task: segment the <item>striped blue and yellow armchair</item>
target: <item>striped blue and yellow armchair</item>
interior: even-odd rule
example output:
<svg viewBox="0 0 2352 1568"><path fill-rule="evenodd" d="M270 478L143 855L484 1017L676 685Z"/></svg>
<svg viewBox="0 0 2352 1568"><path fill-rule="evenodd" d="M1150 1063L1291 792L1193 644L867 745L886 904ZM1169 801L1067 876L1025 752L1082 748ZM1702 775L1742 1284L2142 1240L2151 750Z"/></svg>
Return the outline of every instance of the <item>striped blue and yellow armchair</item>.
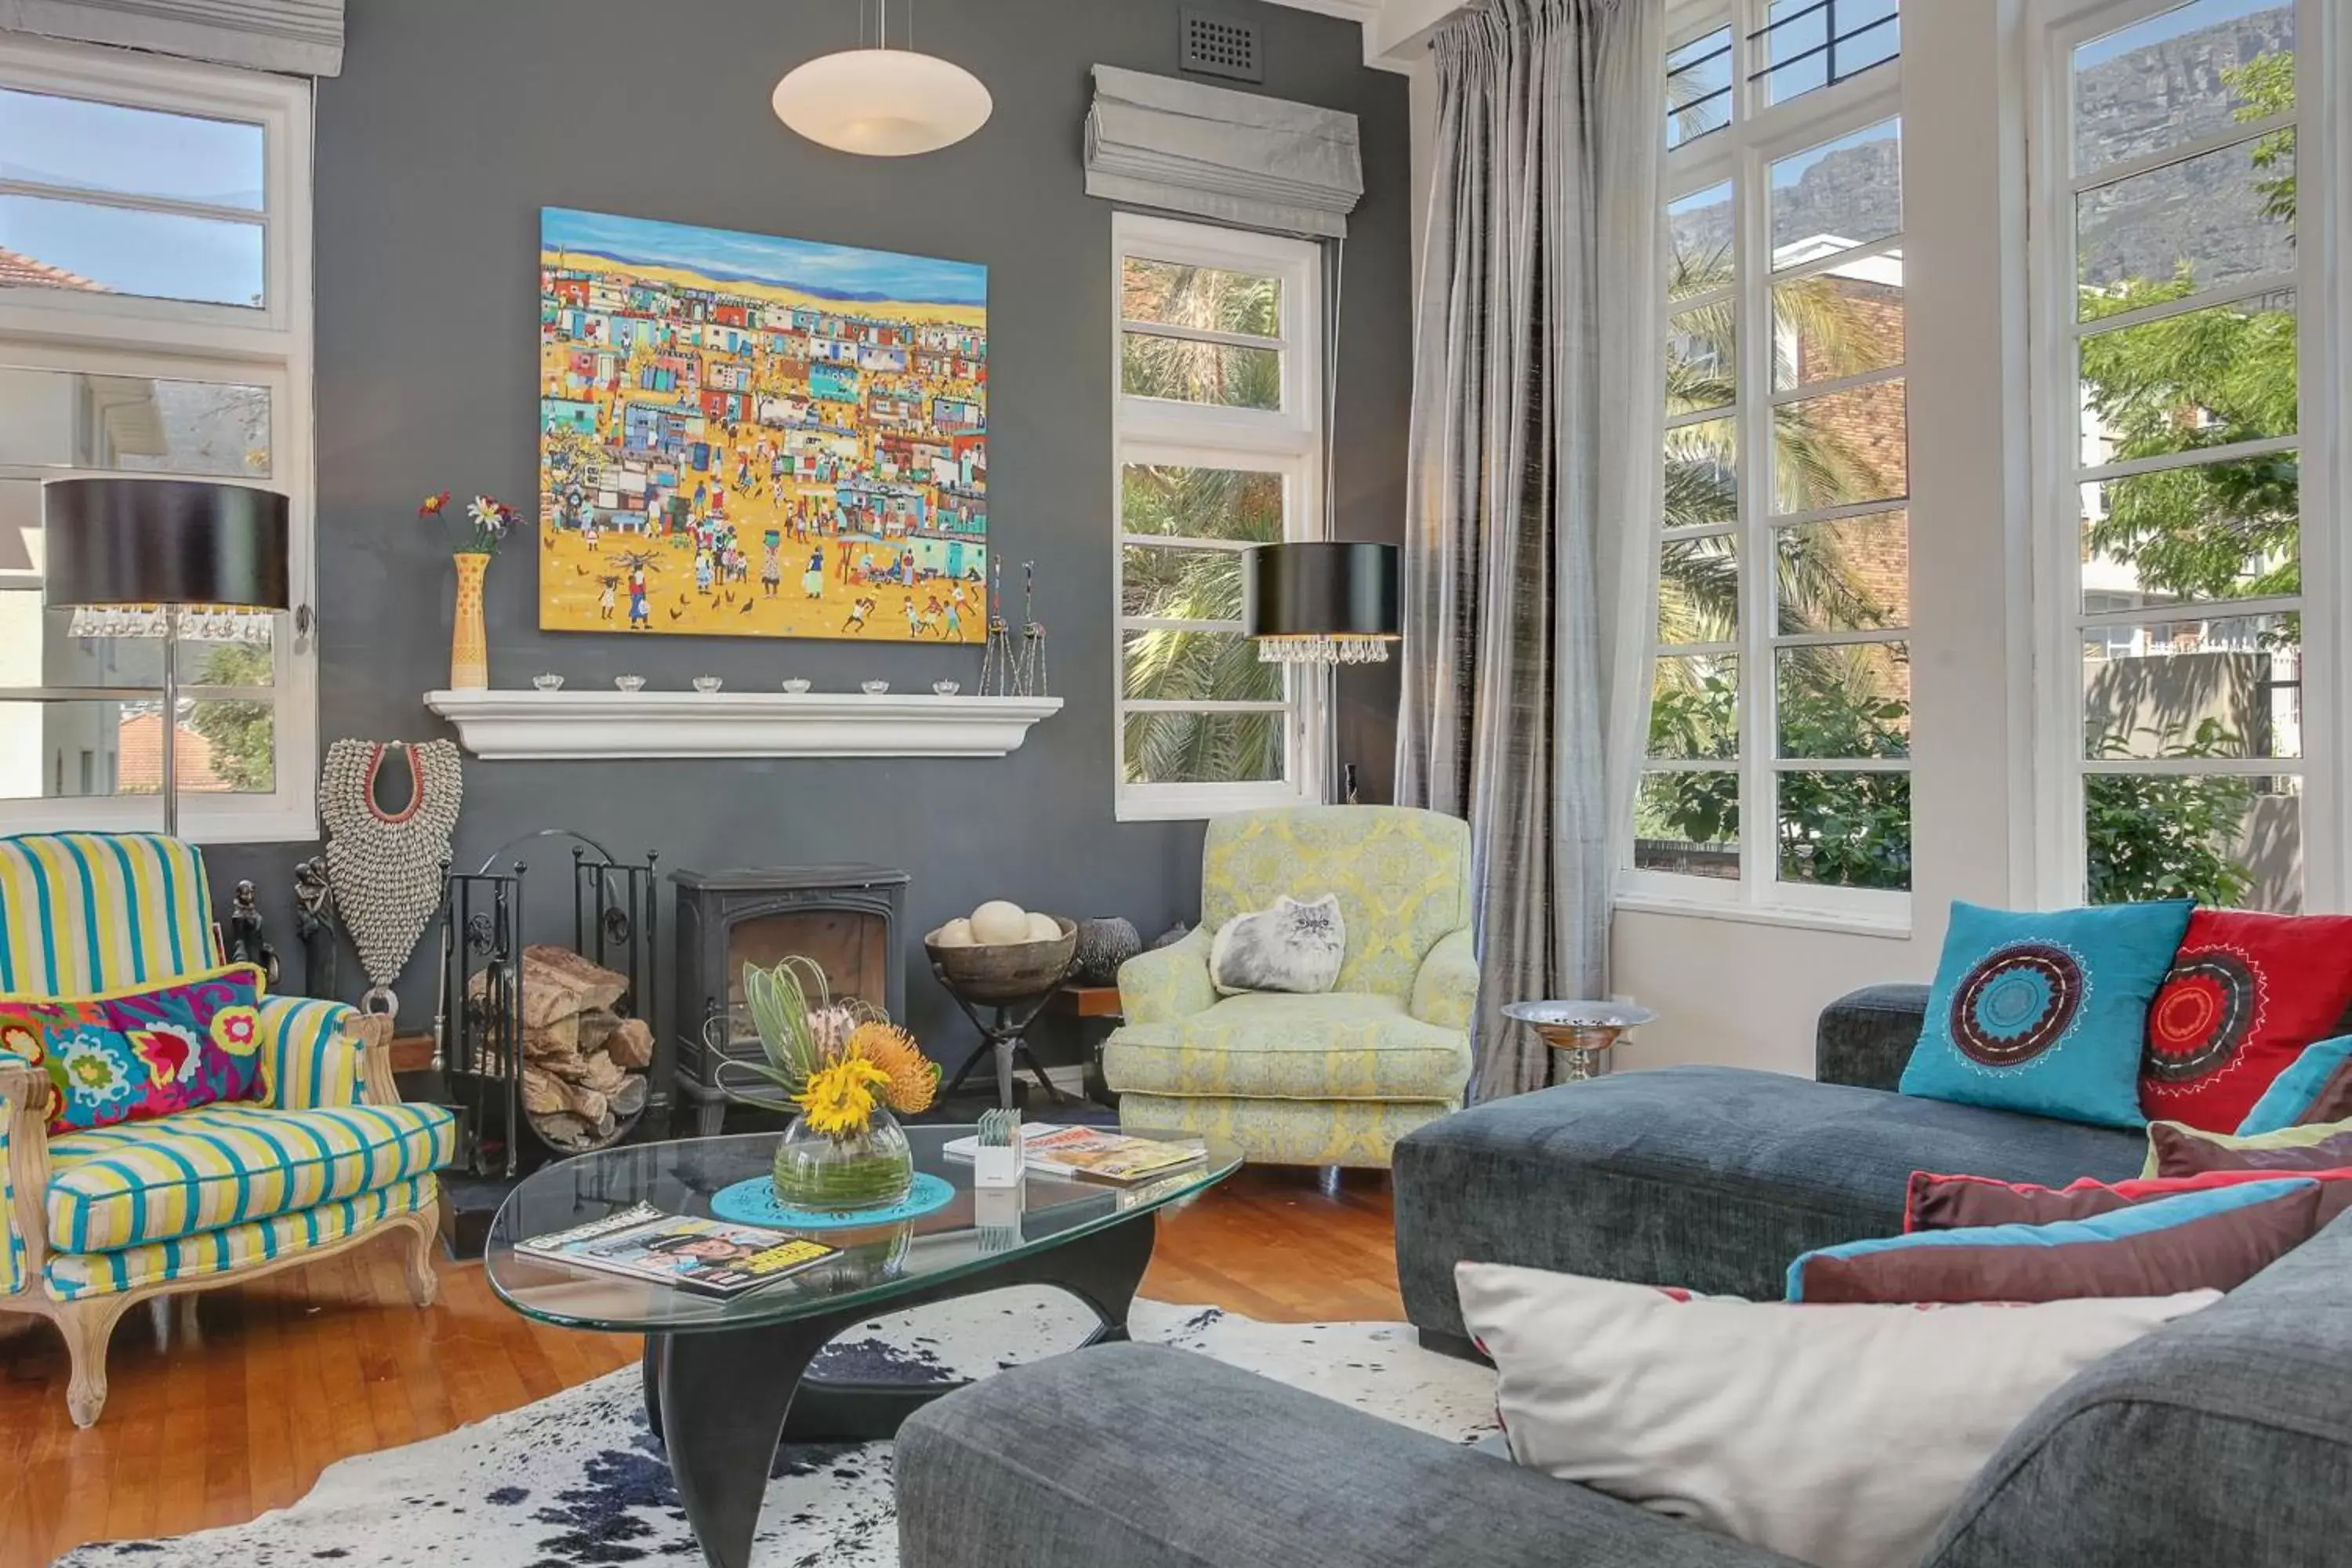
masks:
<svg viewBox="0 0 2352 1568"><path fill-rule="evenodd" d="M1468 826L1432 811L1385 806L1310 806L1242 812L1210 823L1203 850L1202 923L1181 942L1129 960L1118 975L1125 1022L1104 1044L1103 1067L1108 1088L1119 1092L1122 1126L1215 1133L1238 1145L1253 1163L1387 1168L1395 1142L1418 1126L1460 1109L1472 1068L1470 1023L1479 984L1471 927ZM1269 907L1285 893L1304 901L1337 894L1345 927L1346 951L1335 990L1324 994L1243 994L1221 998L1210 979L1209 956L1217 928L1238 914Z"/></svg>
<svg viewBox="0 0 2352 1568"><path fill-rule="evenodd" d="M455 1157L455 1119L444 1107L402 1104L391 1076L388 1024L338 1003L272 995L262 1000L262 1100L214 1104L162 1118L61 1134L47 1131L46 1071L0 1052L0 1312L35 1313L58 1322L72 1361L68 1404L77 1426L95 1423L106 1400L106 1348L116 1321L141 1299L228 1285L342 1251L389 1232L404 1240L410 1292L420 1307L435 1299L438 1194L435 1173ZM61 834L0 838L0 997L59 1000L165 982L219 964L205 865L194 848L175 839L143 834Z"/></svg>

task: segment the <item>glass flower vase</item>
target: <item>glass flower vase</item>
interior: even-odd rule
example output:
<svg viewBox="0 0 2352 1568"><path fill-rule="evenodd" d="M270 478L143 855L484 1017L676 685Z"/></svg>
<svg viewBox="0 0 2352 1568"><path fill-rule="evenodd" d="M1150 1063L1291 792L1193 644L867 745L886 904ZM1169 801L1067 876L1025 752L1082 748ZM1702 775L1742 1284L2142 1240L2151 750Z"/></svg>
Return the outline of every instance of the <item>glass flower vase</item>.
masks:
<svg viewBox="0 0 2352 1568"><path fill-rule="evenodd" d="M839 1137L816 1132L804 1114L795 1117L784 1133L774 1158L772 1180L779 1202L793 1207L829 1213L853 1213L890 1208L903 1202L911 1191L915 1171L911 1147L891 1112L877 1106L864 1130Z"/></svg>

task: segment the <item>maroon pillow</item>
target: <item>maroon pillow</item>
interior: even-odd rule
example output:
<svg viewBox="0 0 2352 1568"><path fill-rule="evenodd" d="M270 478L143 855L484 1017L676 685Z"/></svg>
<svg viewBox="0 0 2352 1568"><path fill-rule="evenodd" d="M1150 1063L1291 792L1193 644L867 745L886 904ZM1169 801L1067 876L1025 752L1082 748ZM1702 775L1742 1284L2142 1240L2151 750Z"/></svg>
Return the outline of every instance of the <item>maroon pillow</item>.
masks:
<svg viewBox="0 0 2352 1568"><path fill-rule="evenodd" d="M1798 1258L1788 1271L1787 1300L1820 1303L2035 1302L2089 1297L2156 1297L2195 1289L2231 1290L2310 1237L2316 1229L2320 1184L2307 1176L2287 1175L2161 1198L2081 1219L1921 1232L1819 1249Z"/></svg>
<svg viewBox="0 0 2352 1568"><path fill-rule="evenodd" d="M2304 1145L2246 1146L2221 1138L2200 1136L2197 1130L2159 1121L2149 1124L2148 1134L2154 1170L2158 1177L2191 1175L2212 1171L2260 1171L2276 1173L2310 1174L2352 1167L2352 1128Z"/></svg>
<svg viewBox="0 0 2352 1568"><path fill-rule="evenodd" d="M2140 1178L2110 1184L2084 1177L2063 1188L2006 1183L1982 1177L1914 1172L1908 1183L1905 1233L2018 1224L2033 1226L2085 1218L2169 1196L2279 1177L2281 1171L2250 1168L2209 1170L2189 1174ZM2316 1214L2321 1227L2352 1205L2352 1167L2293 1173L2311 1175L2322 1184Z"/></svg>

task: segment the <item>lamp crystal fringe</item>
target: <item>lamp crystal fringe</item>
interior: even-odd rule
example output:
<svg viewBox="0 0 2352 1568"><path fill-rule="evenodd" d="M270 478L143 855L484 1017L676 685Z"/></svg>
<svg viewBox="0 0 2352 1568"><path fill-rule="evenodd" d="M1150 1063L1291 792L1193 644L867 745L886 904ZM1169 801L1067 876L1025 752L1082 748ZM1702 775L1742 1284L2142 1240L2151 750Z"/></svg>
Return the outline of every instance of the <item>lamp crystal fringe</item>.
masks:
<svg viewBox="0 0 2352 1568"><path fill-rule="evenodd" d="M980 129L992 113L992 100L986 87L971 72L940 57L888 46L888 0L879 0L882 24L879 46L824 55L797 66L778 83L771 100L775 113L789 128L810 140L842 152L868 156L905 156L935 151L966 139Z"/></svg>

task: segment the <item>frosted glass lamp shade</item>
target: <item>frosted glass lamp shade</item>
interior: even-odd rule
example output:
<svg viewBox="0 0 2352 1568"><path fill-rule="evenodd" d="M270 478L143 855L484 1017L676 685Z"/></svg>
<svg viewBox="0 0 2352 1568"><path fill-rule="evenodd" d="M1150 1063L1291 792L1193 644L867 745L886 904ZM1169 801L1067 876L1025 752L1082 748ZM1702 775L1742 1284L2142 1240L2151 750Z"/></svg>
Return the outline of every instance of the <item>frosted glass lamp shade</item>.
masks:
<svg viewBox="0 0 2352 1568"><path fill-rule="evenodd" d="M853 154L902 156L935 151L967 138L988 121L993 107L988 89L972 74L945 59L910 50L870 48L834 53L808 60L787 74L777 85L771 101L778 117L795 132L824 145Z"/></svg>

